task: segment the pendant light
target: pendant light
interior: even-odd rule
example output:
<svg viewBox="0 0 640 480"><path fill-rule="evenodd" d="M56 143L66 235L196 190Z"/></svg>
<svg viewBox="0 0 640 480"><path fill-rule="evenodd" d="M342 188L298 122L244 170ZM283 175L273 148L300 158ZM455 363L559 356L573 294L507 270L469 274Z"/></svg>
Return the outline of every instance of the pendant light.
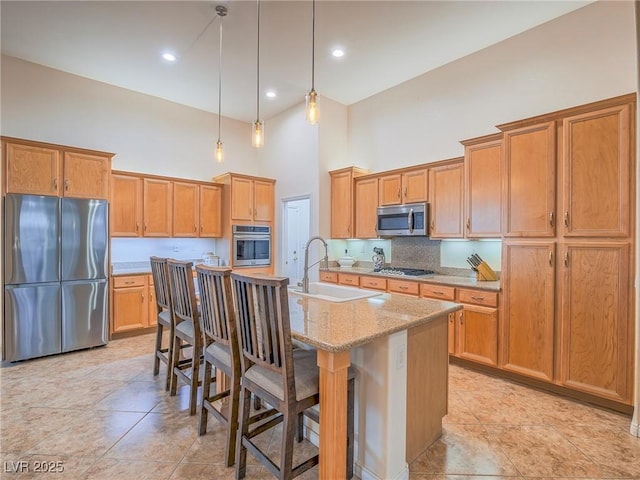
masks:
<svg viewBox="0 0 640 480"><path fill-rule="evenodd" d="M217 13L220 18L219 29L219 73L218 96L218 139L216 143L215 158L218 163L222 163L224 157L223 146L220 133L221 131L221 98L222 76L222 60L223 38L223 17L227 15L227 6L219 5L215 7Z"/></svg>
<svg viewBox="0 0 640 480"><path fill-rule="evenodd" d="M312 125L316 124L318 116L317 93L314 88L315 46L315 0L312 0L312 7L313 10L312 15L312 82L311 89L306 97L306 120Z"/></svg>
<svg viewBox="0 0 640 480"><path fill-rule="evenodd" d="M252 136L252 146L258 148L264 146L264 122L260 120L260 42L260 0L257 0L257 66L256 73L257 71L256 80L256 108L257 112L256 119L253 123Z"/></svg>

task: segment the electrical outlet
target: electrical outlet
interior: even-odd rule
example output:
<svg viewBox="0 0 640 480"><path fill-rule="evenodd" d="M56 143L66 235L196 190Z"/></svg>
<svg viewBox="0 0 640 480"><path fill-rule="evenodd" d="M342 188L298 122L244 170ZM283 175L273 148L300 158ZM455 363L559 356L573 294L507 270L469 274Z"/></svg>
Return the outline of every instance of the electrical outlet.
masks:
<svg viewBox="0 0 640 480"><path fill-rule="evenodd" d="M173 247L173 252L179 252L179 248L178 244L174 244Z"/></svg>

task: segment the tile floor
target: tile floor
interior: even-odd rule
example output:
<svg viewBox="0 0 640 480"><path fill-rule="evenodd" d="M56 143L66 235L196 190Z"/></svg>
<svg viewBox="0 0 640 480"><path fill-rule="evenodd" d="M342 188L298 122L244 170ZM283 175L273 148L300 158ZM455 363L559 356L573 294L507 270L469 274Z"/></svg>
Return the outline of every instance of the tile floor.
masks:
<svg viewBox="0 0 640 480"><path fill-rule="evenodd" d="M159 479L232 479L234 470L223 466L224 436L215 419L210 417L208 433L200 438L196 433L196 418L188 416L188 392L184 386L174 398L165 393L162 378L152 377L153 334L113 341L105 347L8 365L0 369L1 394L0 433L0 478L48 478L34 468L48 466L55 470L61 465L64 471L49 478L154 480ZM444 418L444 435L410 466L410 479L440 479L445 477L457 480L506 477L547 478L640 478L640 439L628 435L630 418L530 389L519 385L453 366L450 370L450 413ZM248 455L248 478L268 479L273 477ZM278 432L265 434L259 441L277 456L279 451ZM297 449L299 455L308 455L316 448L304 441ZM316 478L318 470L314 469L302 477L306 479ZM21 466L30 471L20 473L10 471Z"/></svg>

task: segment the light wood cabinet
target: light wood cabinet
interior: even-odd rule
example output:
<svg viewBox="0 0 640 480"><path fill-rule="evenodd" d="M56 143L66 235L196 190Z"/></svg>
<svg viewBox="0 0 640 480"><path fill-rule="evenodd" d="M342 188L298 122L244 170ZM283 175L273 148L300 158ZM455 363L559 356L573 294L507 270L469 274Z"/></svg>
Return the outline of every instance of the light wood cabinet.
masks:
<svg viewBox="0 0 640 480"><path fill-rule="evenodd" d="M427 193L428 172L427 168L419 168L421 169L410 170L381 176L379 183L379 205L394 205L408 203L424 202L428 200Z"/></svg>
<svg viewBox="0 0 640 480"><path fill-rule="evenodd" d="M497 308L484 307L465 304L463 310L456 312L457 323L456 342L456 354L460 357L476 362L494 366L498 365L498 312Z"/></svg>
<svg viewBox="0 0 640 480"><path fill-rule="evenodd" d="M423 283L420 287L420 294L422 297L442 300L453 301L455 298L455 289L456 288L438 284L431 284Z"/></svg>
<svg viewBox="0 0 640 480"><path fill-rule="evenodd" d="M360 276L360 288L379 290L385 291L387 288L387 280L384 278L378 277L364 276Z"/></svg>
<svg viewBox="0 0 640 480"><path fill-rule="evenodd" d="M563 141L562 167L564 180L562 218L565 237L627 237L630 233L630 180L633 173L631 169L630 134L630 106L626 104L575 115L565 118L562 123Z"/></svg>
<svg viewBox="0 0 640 480"><path fill-rule="evenodd" d="M460 238L464 237L463 222L463 164L461 160L454 163L437 166L429 169L429 203L430 230L429 237L434 238Z"/></svg>
<svg viewBox="0 0 640 480"><path fill-rule="evenodd" d="M563 279L561 291L561 326L560 379L561 383L577 390L628 403L632 400L633 328L629 318L629 299L632 295L630 269L631 261L629 244L625 242L568 242L562 246L561 270Z"/></svg>
<svg viewBox="0 0 640 480"><path fill-rule="evenodd" d="M265 179L264 180L230 174L230 208L232 221L249 222L255 221L264 222L272 222L274 215L274 181Z"/></svg>
<svg viewBox="0 0 640 480"><path fill-rule="evenodd" d="M502 363L504 369L550 382L554 380L555 276L555 242L528 242L508 241L503 244L502 281L504 296L504 321Z"/></svg>
<svg viewBox="0 0 640 480"><path fill-rule="evenodd" d="M355 237L360 239L371 238L377 238L377 216L378 194L378 178L372 178L355 179Z"/></svg>
<svg viewBox="0 0 640 480"><path fill-rule="evenodd" d="M173 226L172 231L174 237L197 237L199 232L199 221L200 217L199 210L200 206L199 189L198 184L173 181L172 191L173 190L172 212Z"/></svg>
<svg viewBox="0 0 640 480"><path fill-rule="evenodd" d="M466 194L465 209L465 237L470 238L483 238L500 237L502 230L501 222L502 212L502 134L496 134L460 142L465 146L464 175L464 190Z"/></svg>
<svg viewBox="0 0 640 480"><path fill-rule="evenodd" d="M109 195L109 178L112 154L25 140L3 137L5 188L6 193L63 196L78 198L108 199Z"/></svg>
<svg viewBox="0 0 640 480"><path fill-rule="evenodd" d="M153 178L144 178L143 183L143 221L144 229L143 234L147 237L170 237L172 233L172 182L168 180L164 180Z"/></svg>
<svg viewBox="0 0 640 480"><path fill-rule="evenodd" d="M556 214L556 140L555 122L551 121L535 125L504 131L504 195L503 224L505 237L551 237L555 236Z"/></svg>
<svg viewBox="0 0 640 480"><path fill-rule="evenodd" d="M201 184L199 187L199 237L222 237L222 217L221 213L222 203L222 187L217 185L207 185Z"/></svg>
<svg viewBox="0 0 640 480"><path fill-rule="evenodd" d="M400 280L395 278L393 279L388 279L387 281L388 291L391 293L396 293L413 296L419 296L420 290L420 286L419 282L410 281L406 280Z"/></svg>
<svg viewBox="0 0 640 480"><path fill-rule="evenodd" d="M113 237L138 237L142 235L143 199L143 186L141 177L122 174L113 174L111 178L110 209L110 235Z"/></svg>
<svg viewBox="0 0 640 480"><path fill-rule="evenodd" d="M329 172L331 179L331 238L353 238L355 235L355 225L354 178L366 174L366 170L356 167L349 167L342 169Z"/></svg>
<svg viewBox="0 0 640 480"><path fill-rule="evenodd" d="M319 273L320 281L324 282L333 283L338 283L338 275L336 272L324 271L321 270Z"/></svg>
<svg viewBox="0 0 640 480"><path fill-rule="evenodd" d="M340 273L338 275L338 283L342 285L356 286L357 288L360 284L360 276L356 274Z"/></svg>
<svg viewBox="0 0 640 480"><path fill-rule="evenodd" d="M148 275L133 275L129 276L123 276L113 277L112 306L112 329L111 333L120 333L145 328L149 326L149 299L148 294L149 288L147 279Z"/></svg>

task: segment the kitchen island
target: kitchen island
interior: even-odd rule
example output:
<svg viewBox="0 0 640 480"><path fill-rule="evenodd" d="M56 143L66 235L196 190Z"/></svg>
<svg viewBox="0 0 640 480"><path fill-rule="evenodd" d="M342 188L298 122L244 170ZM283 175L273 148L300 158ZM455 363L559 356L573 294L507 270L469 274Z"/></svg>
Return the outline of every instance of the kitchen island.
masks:
<svg viewBox="0 0 640 480"><path fill-rule="evenodd" d="M356 452L355 456L356 472L362 479L408 479L408 462L429 446L440 434L442 417L446 414L448 357L447 350L447 315L463 306L450 302L417 298L385 293L368 298L338 303L300 296L290 291L289 302L292 337L317 349L320 372L320 454L319 479L345 478L346 449L347 371L351 364L356 372L356 403L355 410Z"/></svg>

